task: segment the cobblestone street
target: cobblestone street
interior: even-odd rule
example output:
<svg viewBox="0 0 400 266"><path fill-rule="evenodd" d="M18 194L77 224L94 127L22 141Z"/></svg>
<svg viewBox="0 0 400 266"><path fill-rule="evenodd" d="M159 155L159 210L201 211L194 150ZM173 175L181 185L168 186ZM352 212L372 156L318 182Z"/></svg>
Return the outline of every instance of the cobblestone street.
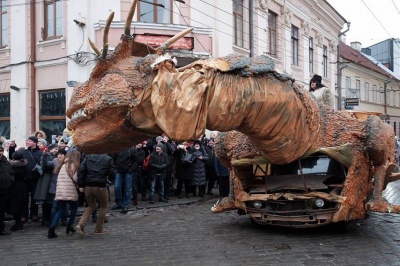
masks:
<svg viewBox="0 0 400 266"><path fill-rule="evenodd" d="M41 227L39 223L28 223L23 231L14 232L9 236L1 236L0 241L0 265L47 265L51 264L66 265L235 265L400 265L400 236L399 232L400 215L372 213L367 220L350 223L346 234L330 227L308 230L295 230L270 227L258 228L252 226L248 216L238 216L236 212L212 214L210 208L216 199L186 205L166 205L155 208L147 208L131 211L125 215L112 211L108 217L109 222L105 226L109 233L103 235L93 235L94 224L88 223L85 230L89 234L85 237L74 235L65 236L65 227L57 227L58 238L47 240L47 228ZM12 223L8 221L7 228Z"/></svg>

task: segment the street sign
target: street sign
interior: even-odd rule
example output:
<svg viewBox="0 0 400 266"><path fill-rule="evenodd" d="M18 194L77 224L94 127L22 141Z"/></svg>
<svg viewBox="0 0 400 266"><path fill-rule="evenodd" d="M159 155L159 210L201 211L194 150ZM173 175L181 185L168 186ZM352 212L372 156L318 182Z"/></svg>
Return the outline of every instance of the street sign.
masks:
<svg viewBox="0 0 400 266"><path fill-rule="evenodd" d="M359 98L345 98L345 105L348 106L359 106Z"/></svg>

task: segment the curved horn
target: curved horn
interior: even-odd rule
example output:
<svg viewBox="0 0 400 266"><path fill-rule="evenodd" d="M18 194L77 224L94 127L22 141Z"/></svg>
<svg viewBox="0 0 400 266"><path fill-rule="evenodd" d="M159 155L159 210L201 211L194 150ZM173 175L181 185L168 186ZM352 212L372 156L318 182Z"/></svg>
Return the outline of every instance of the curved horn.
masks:
<svg viewBox="0 0 400 266"><path fill-rule="evenodd" d="M187 33L191 32L194 28L192 27L182 31L171 38L162 44L159 49L164 50L168 48L168 47L179 39L186 35Z"/></svg>
<svg viewBox="0 0 400 266"><path fill-rule="evenodd" d="M128 36L130 35L130 30L133 17L133 15L134 15L138 0L134 0L131 5L125 24L124 34Z"/></svg>
<svg viewBox="0 0 400 266"><path fill-rule="evenodd" d="M89 43L92 48L97 55L100 56L101 54L100 50L99 50L90 38L88 38Z"/></svg>
<svg viewBox="0 0 400 266"><path fill-rule="evenodd" d="M101 57L103 59L105 59L108 51L108 39L109 29L114 16L114 12L112 12L109 16L106 22L105 29L104 27L103 44L103 49Z"/></svg>

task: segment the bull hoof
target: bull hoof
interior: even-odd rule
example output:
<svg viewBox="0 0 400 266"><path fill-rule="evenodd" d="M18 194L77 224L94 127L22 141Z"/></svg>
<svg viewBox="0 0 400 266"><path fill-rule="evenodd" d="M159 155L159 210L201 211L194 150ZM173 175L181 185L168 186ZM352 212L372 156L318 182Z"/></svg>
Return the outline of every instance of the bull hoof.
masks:
<svg viewBox="0 0 400 266"><path fill-rule="evenodd" d="M230 197L226 197L217 201L211 209L212 213L218 213L237 209L235 205L234 199Z"/></svg>
<svg viewBox="0 0 400 266"><path fill-rule="evenodd" d="M388 213L392 212L393 211L393 207L384 199L383 198L379 199L373 199L366 203L366 210L375 212Z"/></svg>

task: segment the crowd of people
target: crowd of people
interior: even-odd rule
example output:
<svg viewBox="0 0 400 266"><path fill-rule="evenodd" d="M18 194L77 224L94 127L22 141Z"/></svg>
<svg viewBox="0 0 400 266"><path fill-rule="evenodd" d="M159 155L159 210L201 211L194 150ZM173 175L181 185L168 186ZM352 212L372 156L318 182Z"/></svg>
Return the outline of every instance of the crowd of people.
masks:
<svg viewBox="0 0 400 266"><path fill-rule="evenodd" d="M76 233L85 236L85 225L90 218L96 224L94 234L106 234L103 224L107 221L106 216L110 199L110 184L114 185L115 204L110 209L127 213L131 205L138 205L138 201L148 201L151 205L156 201L167 202L172 195L178 198L202 197L213 194L212 189L219 187L219 197L226 197L229 193L229 171L215 156L213 147L215 135L211 134L210 138L201 138L181 143L177 143L164 135L144 141L123 151L111 154L84 154L74 147L72 139L67 132L57 135L51 144L47 144L46 135L43 131L37 131L26 139L24 147L17 147L15 141L1 139L0 154L0 235L8 235L13 231L23 230L26 221L41 222L42 226L48 227L48 238L57 238L56 229L59 224L66 226L66 234ZM12 215L14 222L10 229L5 228L5 213ZM78 206L87 206L79 221L75 223ZM39 206L43 214L39 218Z"/></svg>

